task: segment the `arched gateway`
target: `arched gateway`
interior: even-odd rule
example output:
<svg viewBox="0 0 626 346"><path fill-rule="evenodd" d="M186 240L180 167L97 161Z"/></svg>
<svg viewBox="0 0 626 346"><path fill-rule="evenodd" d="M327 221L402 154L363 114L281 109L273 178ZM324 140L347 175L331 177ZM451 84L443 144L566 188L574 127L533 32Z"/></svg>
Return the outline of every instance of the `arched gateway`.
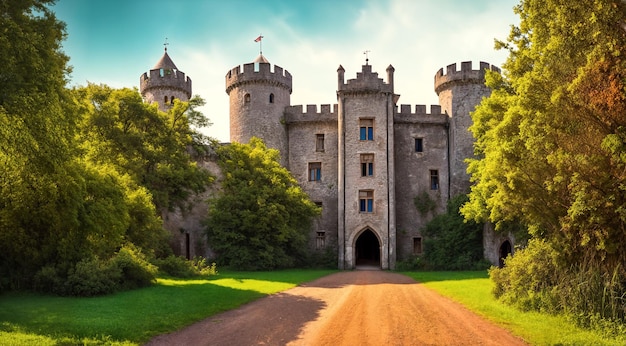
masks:
<svg viewBox="0 0 626 346"><path fill-rule="evenodd" d="M381 247L378 238L370 229L365 229L358 237L355 243L355 266L372 266L381 267L381 260L380 262L381 254Z"/></svg>

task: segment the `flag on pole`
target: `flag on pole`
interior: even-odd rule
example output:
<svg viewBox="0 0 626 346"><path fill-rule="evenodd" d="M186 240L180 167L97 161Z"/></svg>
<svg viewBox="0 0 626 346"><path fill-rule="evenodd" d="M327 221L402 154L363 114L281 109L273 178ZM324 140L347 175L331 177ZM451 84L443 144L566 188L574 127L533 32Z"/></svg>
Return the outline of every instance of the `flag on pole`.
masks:
<svg viewBox="0 0 626 346"><path fill-rule="evenodd" d="M263 36L259 36L253 41L256 42L260 42L262 40Z"/></svg>

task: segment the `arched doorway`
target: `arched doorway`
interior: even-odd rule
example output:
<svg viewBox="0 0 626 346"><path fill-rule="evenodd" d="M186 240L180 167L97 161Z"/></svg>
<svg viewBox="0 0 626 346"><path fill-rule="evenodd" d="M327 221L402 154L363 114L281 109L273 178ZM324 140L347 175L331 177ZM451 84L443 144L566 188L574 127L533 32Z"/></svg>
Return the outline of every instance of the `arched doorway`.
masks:
<svg viewBox="0 0 626 346"><path fill-rule="evenodd" d="M499 251L499 266L501 269L504 265L504 260L508 255L512 253L512 248L511 244L509 240L505 240L501 245Z"/></svg>
<svg viewBox="0 0 626 346"><path fill-rule="evenodd" d="M367 229L357 238L355 248L355 263L357 266L362 265L373 266L380 267L380 245L379 241L377 237L370 229Z"/></svg>

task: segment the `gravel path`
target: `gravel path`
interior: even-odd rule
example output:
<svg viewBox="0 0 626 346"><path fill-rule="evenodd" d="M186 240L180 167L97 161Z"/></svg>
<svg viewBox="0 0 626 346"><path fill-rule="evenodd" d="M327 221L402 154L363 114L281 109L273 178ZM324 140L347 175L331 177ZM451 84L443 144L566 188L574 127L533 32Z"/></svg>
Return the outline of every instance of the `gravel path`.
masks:
<svg viewBox="0 0 626 346"><path fill-rule="evenodd" d="M501 328L471 312L459 304L441 296L410 278L400 274L384 271L357 271L336 273L286 291L263 298L237 309L213 316L174 333L159 336L150 341L148 345L351 345L524 345L523 341Z"/></svg>

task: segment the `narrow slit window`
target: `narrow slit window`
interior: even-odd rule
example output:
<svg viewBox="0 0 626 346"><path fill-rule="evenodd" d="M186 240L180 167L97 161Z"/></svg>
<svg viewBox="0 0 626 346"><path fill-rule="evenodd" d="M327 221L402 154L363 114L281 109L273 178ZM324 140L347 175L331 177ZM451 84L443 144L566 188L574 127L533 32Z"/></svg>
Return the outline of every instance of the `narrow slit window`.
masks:
<svg viewBox="0 0 626 346"><path fill-rule="evenodd" d="M413 240L413 253L414 255L418 255L422 254L422 238L420 237L414 237Z"/></svg>
<svg viewBox="0 0 626 346"><path fill-rule="evenodd" d="M324 134L317 134L316 137L316 151L319 152L324 152Z"/></svg>
<svg viewBox="0 0 626 346"><path fill-rule="evenodd" d="M269 96L269 103L274 103L274 95L272 92Z"/></svg>
<svg viewBox="0 0 626 346"><path fill-rule="evenodd" d="M430 170L430 180L431 190L439 190L439 179L438 170Z"/></svg>
<svg viewBox="0 0 626 346"><path fill-rule="evenodd" d="M415 152L423 152L423 138L415 138Z"/></svg>
<svg viewBox="0 0 626 346"><path fill-rule="evenodd" d="M251 102L250 101L250 94L245 94L244 98L244 102L247 103Z"/></svg>

